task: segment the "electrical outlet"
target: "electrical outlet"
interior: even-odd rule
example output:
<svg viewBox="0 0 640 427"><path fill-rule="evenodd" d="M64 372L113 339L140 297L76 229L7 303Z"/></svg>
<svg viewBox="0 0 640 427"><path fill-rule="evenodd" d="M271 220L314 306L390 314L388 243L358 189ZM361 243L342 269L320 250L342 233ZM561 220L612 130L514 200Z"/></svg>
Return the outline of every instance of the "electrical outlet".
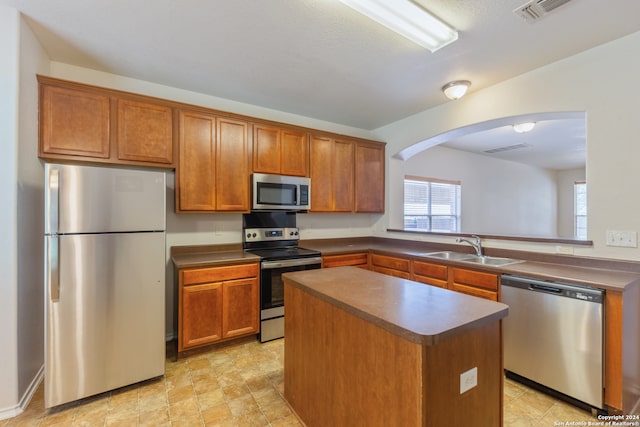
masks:
<svg viewBox="0 0 640 427"><path fill-rule="evenodd" d="M633 231L621 231L607 230L606 235L606 246L629 247L637 247L637 232Z"/></svg>
<svg viewBox="0 0 640 427"><path fill-rule="evenodd" d="M460 374L460 395L471 389L477 386L477 367L473 368Z"/></svg>

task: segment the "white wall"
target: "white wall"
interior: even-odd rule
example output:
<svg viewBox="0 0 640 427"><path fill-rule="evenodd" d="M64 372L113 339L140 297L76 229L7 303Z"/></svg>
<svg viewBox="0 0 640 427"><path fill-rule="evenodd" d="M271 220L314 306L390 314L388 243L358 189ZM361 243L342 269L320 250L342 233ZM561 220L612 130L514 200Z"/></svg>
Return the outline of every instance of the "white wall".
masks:
<svg viewBox="0 0 640 427"><path fill-rule="evenodd" d="M43 271L42 267L43 227L43 180L42 166L37 157L37 131L38 91L34 74L48 72L49 60L32 32L24 23L16 10L0 6L0 74L0 202L4 208L0 212L0 270L3 278L0 284L0 341L3 345L0 358L0 419L16 415L23 410L41 379L43 364Z"/></svg>
<svg viewBox="0 0 640 427"><path fill-rule="evenodd" d="M44 274L41 267L44 256L43 244L44 224L44 183L43 164L37 157L38 135L38 91L36 74L48 73L49 59L33 33L21 18L20 23L20 61L18 164L18 192L17 196L18 216L18 314L18 390L22 405L27 397L32 395L43 372L44 354L44 325L43 290Z"/></svg>
<svg viewBox="0 0 640 427"><path fill-rule="evenodd" d="M588 238L594 241L594 247L574 247L576 255L635 260L640 260L640 249L607 247L605 243L606 229L640 231L640 199L636 197L640 174L637 160L640 156L640 121L638 117L640 110L640 87L636 85L624 85L624 90L615 91L616 82L635 81L640 72L640 32L631 35L522 75L483 90L472 91L463 99L447 103L375 130L376 139L388 141L387 155L391 156L410 145L452 129L502 117L539 112L558 111L586 111L587 122ZM486 245L547 252L555 251L555 245L500 241L488 241ZM388 197L385 217L376 223L374 234L389 235L386 231L393 212L401 207ZM386 182L388 195L397 187L401 178L390 165ZM424 237L423 240L430 240L452 242L452 238Z"/></svg>
<svg viewBox="0 0 640 427"><path fill-rule="evenodd" d="M394 205L403 205L403 176L410 175L450 180L461 182L461 231L481 234L524 235L546 237L555 237L557 228L557 190L555 173L547 170L526 165L444 147L438 146L421 152L405 161L393 161L389 167L390 175L402 177L394 182L397 186L389 192L390 203ZM389 213L389 223L392 229L403 229L403 209L392 209Z"/></svg>
<svg viewBox="0 0 640 427"><path fill-rule="evenodd" d="M17 11L0 5L0 79L0 207L0 242L0 269L2 276L0 283L0 341L3 347L0 356L0 419L14 415L18 400L18 369L17 351L18 347L17 324L17 208L17 145L18 137L18 79L20 17Z"/></svg>

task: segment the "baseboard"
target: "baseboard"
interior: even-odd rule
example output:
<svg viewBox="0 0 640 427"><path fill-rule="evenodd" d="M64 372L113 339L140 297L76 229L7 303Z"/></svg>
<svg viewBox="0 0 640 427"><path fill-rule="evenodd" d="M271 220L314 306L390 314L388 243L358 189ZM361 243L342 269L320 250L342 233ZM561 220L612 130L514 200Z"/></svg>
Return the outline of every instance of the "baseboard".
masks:
<svg viewBox="0 0 640 427"><path fill-rule="evenodd" d="M17 405L8 408L0 409L0 420L11 418L19 415L24 412L31 401L40 384L44 377L44 364L38 372L21 398Z"/></svg>

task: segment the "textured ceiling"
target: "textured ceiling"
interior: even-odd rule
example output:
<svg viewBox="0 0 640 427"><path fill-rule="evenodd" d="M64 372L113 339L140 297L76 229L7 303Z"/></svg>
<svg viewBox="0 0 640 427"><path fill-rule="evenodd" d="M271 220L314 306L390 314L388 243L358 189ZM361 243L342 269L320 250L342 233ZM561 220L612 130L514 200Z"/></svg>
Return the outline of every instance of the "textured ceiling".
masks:
<svg viewBox="0 0 640 427"><path fill-rule="evenodd" d="M447 101L439 89L442 85L454 79L470 79L474 91L600 44L640 30L640 0L573 0L532 25L512 12L524 0L415 0L460 31L459 40L432 54L355 12L336 0L48 0L0 0L3 4L20 10L52 60L148 81L364 129L374 129Z"/></svg>

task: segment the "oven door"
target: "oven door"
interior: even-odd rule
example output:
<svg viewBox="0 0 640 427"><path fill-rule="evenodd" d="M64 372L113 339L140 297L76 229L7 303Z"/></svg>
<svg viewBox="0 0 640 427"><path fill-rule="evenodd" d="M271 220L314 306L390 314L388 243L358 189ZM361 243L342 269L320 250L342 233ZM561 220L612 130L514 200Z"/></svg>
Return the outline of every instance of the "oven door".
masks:
<svg viewBox="0 0 640 427"><path fill-rule="evenodd" d="M284 310L271 310L284 306L284 284L281 276L283 273L321 268L321 257L312 257L308 258L303 258L272 261L262 261L261 266L261 311L269 310L275 314L281 311L284 315Z"/></svg>

